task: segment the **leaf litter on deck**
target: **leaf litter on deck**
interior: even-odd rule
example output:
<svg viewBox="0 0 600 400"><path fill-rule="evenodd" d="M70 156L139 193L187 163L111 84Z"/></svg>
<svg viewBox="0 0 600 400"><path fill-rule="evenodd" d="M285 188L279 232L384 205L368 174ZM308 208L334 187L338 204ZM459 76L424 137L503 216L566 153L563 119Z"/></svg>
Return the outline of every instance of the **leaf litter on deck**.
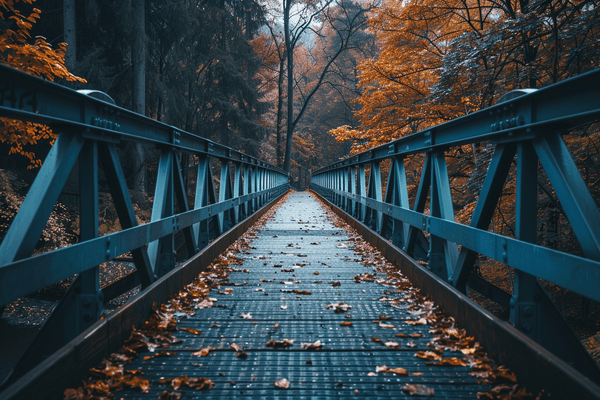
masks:
<svg viewBox="0 0 600 400"><path fill-rule="evenodd" d="M534 397L518 384L515 375L503 366L495 366L474 338L466 336L465 330L456 329L453 317L446 317L431 301L427 301L394 266L385 260L382 255L331 212L325 212L335 226L344 229L350 238L341 248L350 247L357 258L342 258L347 261L358 261L369 267L373 267L377 273L357 274L353 280L357 283L375 281L379 284L396 288L404 296L397 298L382 297L378 300L397 308L406 308L416 319L403 321L408 325L428 325L434 337L428 345L432 350L415 353L415 357L425 359L427 365L452 365L469 367L479 383L493 386L490 391L477 393L478 399L533 399ZM120 351L102 362L95 375L77 389L66 389L65 399L92 399L99 395L113 398L113 392L127 388L133 388L145 393L149 390L150 382L123 368L126 363L137 357L140 350L154 352L158 348L180 342L173 334L177 329L177 319L185 315L194 316L197 310L215 306L216 299L208 297L210 290L218 289L222 283L228 285L227 277L230 272L248 272L248 270L237 270L229 265L242 265L244 261L236 256L240 253L247 253L253 238L258 237L257 231L284 201L274 207L253 227L241 237L200 274L198 278L159 309L155 309L148 322L139 330L133 329L131 336ZM190 378L185 376L151 382L160 385L170 384L175 391L185 386L194 389L210 389L215 385L210 379L199 377ZM424 385L405 384L401 389L412 396L434 396L434 390ZM383 366L377 368L377 372L407 375L410 371L403 368L390 368ZM293 344L292 340L284 339L279 341L269 340L266 347L285 348ZM399 348L402 344L372 336L372 340L390 348ZM339 313L347 312L350 307L342 302L326 306ZM178 399L182 393L165 391L160 395L160 399ZM301 347L310 350L318 350L323 345L318 341L314 343L303 343ZM241 347L231 343L231 347L240 359L248 357ZM444 351L461 351L464 357L443 358ZM288 389L290 385L289 379L283 378L274 382L275 386ZM206 347L192 354L205 357L214 348ZM382 327L396 328L391 324L375 321ZM329 283L334 287L342 285L337 281ZM352 322L342 322L340 326L351 326ZM412 376L422 376L421 372L412 372ZM378 273L388 275L385 279L378 277ZM194 334L200 334L187 329L179 329ZM372 372L368 372L367 376L377 376ZM408 337L397 333L396 337ZM239 317L251 318L250 314ZM411 341L406 346L415 346ZM284 284L301 283L296 281ZM311 294L306 291L298 294ZM307 255L297 254L301 258ZM257 259L266 259L264 255ZM215 323L210 327L219 327Z"/></svg>

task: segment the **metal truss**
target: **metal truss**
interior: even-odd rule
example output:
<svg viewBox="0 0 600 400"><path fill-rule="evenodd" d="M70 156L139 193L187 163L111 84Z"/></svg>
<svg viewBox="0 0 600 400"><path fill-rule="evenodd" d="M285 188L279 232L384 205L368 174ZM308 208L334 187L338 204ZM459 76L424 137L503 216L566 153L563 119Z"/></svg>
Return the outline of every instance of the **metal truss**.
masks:
<svg viewBox="0 0 600 400"><path fill-rule="evenodd" d="M510 321L515 327L596 382L600 383L600 373L594 362L573 333L539 282L540 278L600 302L600 212L562 138L577 126L593 123L600 119L600 69L518 97L508 96L506 100L494 106L347 158L312 173L311 187L334 204L362 222L414 258L427 261L427 267L440 278L464 292L470 287L510 310ZM446 162L446 152L453 147L486 141L495 143L495 149L469 225L455 222L451 191ZM538 163L543 168L585 254L581 257L536 245L537 213L537 183ZM514 238L487 231L511 167L516 169L516 229ZM473 271L479 254L515 268L514 291L510 294L488 282ZM406 156L424 154L421 176L415 198L410 203L405 167ZM382 192L380 163L390 159L390 168L384 196ZM368 186L365 183L365 166L370 169Z"/></svg>
<svg viewBox="0 0 600 400"><path fill-rule="evenodd" d="M176 259L192 257L211 241L289 189L287 173L269 164L224 146L134 113L111 104L0 65L0 116L50 125L59 134L0 246L0 307L47 286L78 274L75 280L13 372L9 381L15 380L95 323L103 314L103 304L140 284L143 290L175 267ZM160 154L152 210L151 222L139 226L117 151L117 144L123 141L153 144ZM33 252L66 181L75 166L78 170L80 195L80 236L77 244L34 256ZM104 174L123 230L98 237L98 183L99 167ZM131 254L136 268L135 272L104 288L99 287L99 265L127 253ZM189 204L180 158L196 156L197 180L193 205ZM220 188L217 195L210 162L212 158L220 164Z"/></svg>

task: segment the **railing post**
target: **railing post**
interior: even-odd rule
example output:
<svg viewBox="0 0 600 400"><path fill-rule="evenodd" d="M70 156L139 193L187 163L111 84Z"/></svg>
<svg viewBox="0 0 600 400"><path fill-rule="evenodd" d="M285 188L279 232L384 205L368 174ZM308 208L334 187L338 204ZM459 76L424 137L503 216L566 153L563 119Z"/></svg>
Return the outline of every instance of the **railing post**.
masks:
<svg viewBox="0 0 600 400"><path fill-rule="evenodd" d="M242 177L241 172L242 165L238 163L233 163L234 171L234 178L233 191L232 198L236 198L240 196L241 181ZM234 224L238 223L240 219L240 205L233 207L234 217Z"/></svg>
<svg viewBox="0 0 600 400"><path fill-rule="evenodd" d="M442 218L454 222L454 213L450 186L445 158L445 154L443 153L436 153L432 155L431 181L430 204L430 212L432 216ZM429 260L429 269L441 278L446 281L451 277L458 257L458 250L456 244L448 241L432 234L430 237Z"/></svg>
<svg viewBox="0 0 600 400"><path fill-rule="evenodd" d="M365 165L361 163L358 167L358 194L363 197L367 196L366 195L366 186ZM361 222L365 223L366 211L366 204L361 203L359 210L359 215L358 217Z"/></svg>
<svg viewBox="0 0 600 400"><path fill-rule="evenodd" d="M173 151L169 148L162 148L160 156L151 221L157 221L165 217L173 215ZM173 233L153 242L148 245L148 252L155 276L160 277L173 268L174 264L174 254Z"/></svg>
<svg viewBox="0 0 600 400"><path fill-rule="evenodd" d="M356 167L352 166L353 167L349 167L350 183L350 193L354 195L357 191L356 186ZM357 208L357 204L353 199L350 203L349 211L351 216L356 217Z"/></svg>
<svg viewBox="0 0 600 400"><path fill-rule="evenodd" d="M79 156L80 214L80 242L86 241L97 237L99 228L98 215L98 154L96 141L87 140ZM81 285L77 303L77 333L81 333L99 319L103 310L103 298L99 282L99 267L97 266L82 272L78 276Z"/></svg>
<svg viewBox="0 0 600 400"><path fill-rule="evenodd" d="M382 187L380 167L380 163L377 161L371 163L369 177L368 193L367 197L378 201L382 201ZM382 211L377 211L369 207L366 212L365 223L371 227L374 230L379 233L381 232L382 218Z"/></svg>
<svg viewBox="0 0 600 400"><path fill-rule="evenodd" d="M530 243L536 243L537 239L537 168L538 160L534 150L529 143L520 142L517 148L517 177L515 226L517 238ZM536 340L538 335L538 319L539 309L538 304L534 300L535 288L537 279L529 274L515 270L513 293L510 312L510 322L517 328Z"/></svg>
<svg viewBox="0 0 600 400"><path fill-rule="evenodd" d="M243 182L242 195L247 195L251 193L250 184L250 166L246 164L243 168ZM243 211L243 218L244 218L248 217L251 211L250 210L251 206L251 202L245 201L242 207Z"/></svg>
<svg viewBox="0 0 600 400"><path fill-rule="evenodd" d="M219 190L219 202L223 202L231 198L231 191L230 174L229 163L227 159L221 159L221 168ZM219 233L221 234L228 230L231 226L231 215L230 210L222 212L218 214Z"/></svg>

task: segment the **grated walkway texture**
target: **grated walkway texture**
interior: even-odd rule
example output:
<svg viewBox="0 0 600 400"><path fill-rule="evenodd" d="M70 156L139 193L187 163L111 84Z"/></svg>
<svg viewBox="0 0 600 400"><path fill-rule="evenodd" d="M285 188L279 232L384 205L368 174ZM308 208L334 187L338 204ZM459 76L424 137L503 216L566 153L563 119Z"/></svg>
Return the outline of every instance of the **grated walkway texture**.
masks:
<svg viewBox="0 0 600 400"><path fill-rule="evenodd" d="M439 366L426 365L426 360L415 357L415 352L431 350L427 345L432 339L429 325L408 325L402 321L416 319L403 307L394 307L387 301L378 301L383 297L391 298L404 296L395 289L373 282L354 282L356 274L374 273L373 269L357 261L344 230L335 226L327 217L328 211L309 193L291 193L253 241L249 254L241 254L245 261L238 269L250 271L230 273L229 280L244 286L233 286L230 294L219 294L212 290L210 296L218 299L216 306L199 310L195 316L181 319L176 326L203 331L200 336L181 330L176 335L184 342L161 350L177 352L176 357L158 357L144 361L145 352L126 366L128 370L141 369L150 382L181 376L199 376L211 379L215 384L214 389L198 391L181 388L182 398L214 399L219 398L412 398L403 388L406 384L422 384L435 390L435 398L477 398L476 392L489 391L490 386L478 385L475 377L469 375L470 367L449 365ZM116 398L156 398L165 390L173 391L171 387L152 383L149 393L143 394L136 390L124 390L116 393ZM370 374L383 365L393 368L401 367L409 371L406 376L390 373ZM271 349L265 344L271 340L294 340L292 347ZM337 313L325 306L341 301L352 306L347 312ZM230 349L231 342L240 345L248 355L247 359L236 358L236 352ZM312 343L318 340L322 342L322 349L314 351L303 349L300 343ZM198 357L191 354L208 346L216 348L208 356ZM399 348L389 348L370 339L399 342ZM283 378L289 379L289 389L275 387L274 382ZM408 335L416 332L423 335L417 338L397 337L398 332ZM444 357L462 357L461 352L444 352ZM298 295L292 290L311 291L311 295ZM386 315L391 318L382 324L379 315ZM244 319L239 316L249 313L253 319ZM351 321L353 326L346 327L339 324ZM340 286L332 286L331 282L340 282ZM416 347L407 346L412 341Z"/></svg>

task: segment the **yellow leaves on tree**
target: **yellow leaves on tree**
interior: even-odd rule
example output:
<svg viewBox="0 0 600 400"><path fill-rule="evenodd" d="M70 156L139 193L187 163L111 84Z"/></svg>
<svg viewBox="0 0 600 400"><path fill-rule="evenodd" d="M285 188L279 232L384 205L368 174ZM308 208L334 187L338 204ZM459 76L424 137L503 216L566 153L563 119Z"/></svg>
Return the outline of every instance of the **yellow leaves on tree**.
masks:
<svg viewBox="0 0 600 400"><path fill-rule="evenodd" d="M451 13L440 13L437 4L431 1L417 2L393 2L389 1L372 13L369 22L376 34L381 48L381 53L377 59L367 59L359 65L359 86L364 93L357 101L362 107L357 113L361 125L357 128L343 126L330 131L338 141L354 140L353 152L359 152L415 132L428 126L435 125L460 114L460 105L439 105L425 100L436 82L445 52L445 44L463 32L462 22L458 16Z"/></svg>
<svg viewBox="0 0 600 400"><path fill-rule="evenodd" d="M65 66L66 43L60 43L57 49L53 49L41 35L33 39L30 32L33 25L40 17L41 11L35 7L29 15L23 14L16 6L19 0L0 0L0 19L4 20L10 28L0 32L0 62L9 66L39 77L52 81L57 78L69 81L85 82L85 80L70 73ZM57 136L49 127L39 124L14 120L7 118L0 118L0 140L11 145L10 154L20 154L28 158L31 163L29 168L34 168L41 165L41 160L37 159L34 153L26 150L26 146L35 144L42 140L50 140L52 145ZM24 4L33 4L36 0L20 0Z"/></svg>
<svg viewBox="0 0 600 400"><path fill-rule="evenodd" d="M398 1L388 0L370 14L369 23L378 40L380 55L364 61L358 66L359 89L363 92L357 101L361 108L356 114L360 123L358 127L343 126L330 131L339 141L354 140L353 152L362 151L492 105L502 95L514 89L541 87L597 67L600 44L596 39L600 33L600 27L597 23L600 13L592 0L578 0L558 6L554 3L529 1L449 0ZM575 68L574 59L580 60Z"/></svg>

